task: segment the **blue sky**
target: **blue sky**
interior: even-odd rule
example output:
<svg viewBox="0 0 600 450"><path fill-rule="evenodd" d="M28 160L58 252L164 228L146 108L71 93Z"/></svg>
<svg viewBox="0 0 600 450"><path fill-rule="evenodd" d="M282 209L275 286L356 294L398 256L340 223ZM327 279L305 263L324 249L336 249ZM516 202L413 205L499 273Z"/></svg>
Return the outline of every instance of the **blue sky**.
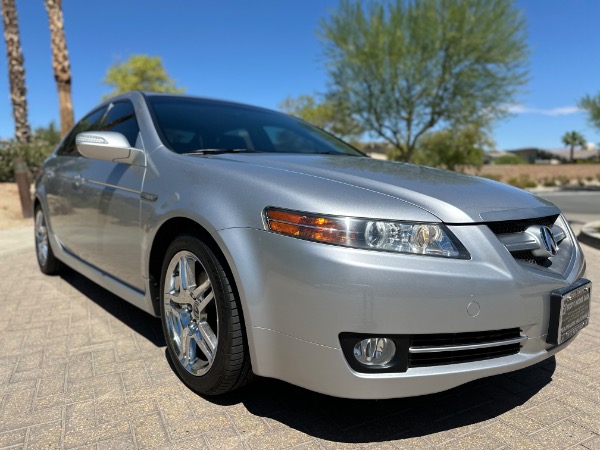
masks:
<svg viewBox="0 0 600 450"><path fill-rule="evenodd" d="M337 5L337 0L227 0L215 1L169 0L105 0L99 4L79 0L63 0L66 34L73 75L73 98L76 120L92 109L111 88L101 83L108 67L115 62L125 60L132 54L160 55L169 74L191 94L227 99L274 108L287 96L325 91L327 80L321 45L316 34L318 21ZM514 114L494 126L494 137L499 150L530 146L561 148L560 137L567 131L578 130L591 142L600 143L600 134L587 123L585 113L576 109L577 100L585 94L600 92L600 65L597 22L600 15L600 2L593 0L524 0L517 3L527 17L530 49L530 80L525 92L511 108ZM26 69L30 122L34 127L58 120L58 101L52 72L49 30L43 0L16 0ZM14 133L4 43L2 38L0 62L0 136L7 137Z"/></svg>

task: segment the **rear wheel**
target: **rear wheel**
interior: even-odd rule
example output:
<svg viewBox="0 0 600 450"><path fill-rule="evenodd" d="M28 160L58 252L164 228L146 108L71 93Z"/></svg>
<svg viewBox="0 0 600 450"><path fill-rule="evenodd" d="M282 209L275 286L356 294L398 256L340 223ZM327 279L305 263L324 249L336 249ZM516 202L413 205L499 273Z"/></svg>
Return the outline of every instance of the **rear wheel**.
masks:
<svg viewBox="0 0 600 450"><path fill-rule="evenodd" d="M48 229L45 217L42 209L39 205L36 206L34 215L35 219L34 225L35 241L36 254L39 267L44 274L53 275L59 274L63 267L61 262L55 257L49 242Z"/></svg>
<svg viewBox="0 0 600 450"><path fill-rule="evenodd" d="M250 364L238 299L227 274L213 252L199 239L190 235L183 235L174 240L166 251L161 274L160 299L162 324L169 354L179 375L190 388L199 393L212 395L221 394L235 389L244 383L250 372Z"/></svg>

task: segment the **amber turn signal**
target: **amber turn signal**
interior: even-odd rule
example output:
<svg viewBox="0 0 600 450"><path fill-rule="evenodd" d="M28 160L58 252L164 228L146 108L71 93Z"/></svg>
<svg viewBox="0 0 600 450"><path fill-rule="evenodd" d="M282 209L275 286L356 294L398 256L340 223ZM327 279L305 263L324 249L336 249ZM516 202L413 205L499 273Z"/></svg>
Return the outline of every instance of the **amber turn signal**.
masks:
<svg viewBox="0 0 600 450"><path fill-rule="evenodd" d="M265 211L265 218L269 230L283 234L310 240L335 244L348 245L358 237L359 231L355 225L353 228L352 219L325 217L303 213L295 212L268 208Z"/></svg>

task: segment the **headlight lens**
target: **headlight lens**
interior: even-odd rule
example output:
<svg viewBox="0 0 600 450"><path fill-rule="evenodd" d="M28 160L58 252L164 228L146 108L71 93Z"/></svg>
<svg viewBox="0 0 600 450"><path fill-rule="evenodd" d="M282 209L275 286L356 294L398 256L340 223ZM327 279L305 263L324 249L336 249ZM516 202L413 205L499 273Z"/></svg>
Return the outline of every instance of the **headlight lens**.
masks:
<svg viewBox="0 0 600 450"><path fill-rule="evenodd" d="M265 226L269 231L308 240L357 248L404 253L464 259L470 259L469 253L453 234L443 224L435 223L415 223L329 216L270 208L264 210Z"/></svg>

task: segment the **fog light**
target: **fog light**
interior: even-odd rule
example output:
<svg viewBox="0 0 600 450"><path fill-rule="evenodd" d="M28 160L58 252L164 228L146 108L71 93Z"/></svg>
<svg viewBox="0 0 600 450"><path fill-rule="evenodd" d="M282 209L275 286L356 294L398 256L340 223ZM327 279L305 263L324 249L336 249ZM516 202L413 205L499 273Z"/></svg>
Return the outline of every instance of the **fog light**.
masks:
<svg viewBox="0 0 600 450"><path fill-rule="evenodd" d="M353 354L358 362L366 366L384 366L392 360L396 351L396 347L393 341L387 338L369 338L359 341L354 347Z"/></svg>

